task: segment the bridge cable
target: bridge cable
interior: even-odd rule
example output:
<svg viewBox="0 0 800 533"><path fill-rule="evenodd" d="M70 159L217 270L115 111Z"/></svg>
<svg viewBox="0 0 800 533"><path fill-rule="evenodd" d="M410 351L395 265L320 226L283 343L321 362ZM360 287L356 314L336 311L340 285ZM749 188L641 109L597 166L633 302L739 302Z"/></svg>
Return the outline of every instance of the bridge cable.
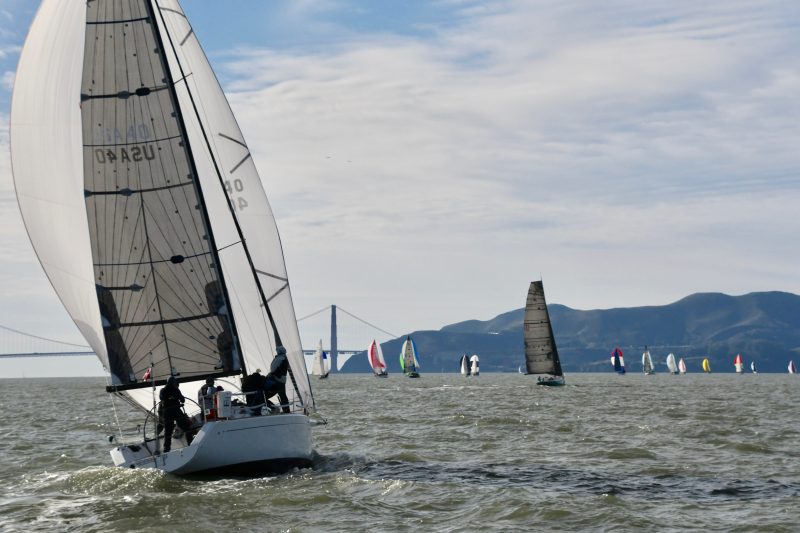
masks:
<svg viewBox="0 0 800 533"><path fill-rule="evenodd" d="M347 311L340 306L337 306L337 309L341 311L355 319L373 328L394 338L396 338L399 336L394 334L372 324L358 317Z"/></svg>
<svg viewBox="0 0 800 533"><path fill-rule="evenodd" d="M6 330L15 333L28 337L55 343L65 345L91 349L90 347L84 344L78 344L67 342L57 340L44 337L23 332L6 326L0 325L0 329Z"/></svg>
<svg viewBox="0 0 800 533"><path fill-rule="evenodd" d="M321 309L312 313L296 320L299 322L328 310L332 306L326 306Z"/></svg>

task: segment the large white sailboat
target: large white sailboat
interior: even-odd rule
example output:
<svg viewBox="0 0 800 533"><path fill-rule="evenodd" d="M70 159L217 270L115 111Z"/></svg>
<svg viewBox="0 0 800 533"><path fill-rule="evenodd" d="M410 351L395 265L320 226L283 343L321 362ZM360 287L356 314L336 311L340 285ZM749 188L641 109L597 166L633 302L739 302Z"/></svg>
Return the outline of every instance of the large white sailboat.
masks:
<svg viewBox="0 0 800 533"><path fill-rule="evenodd" d="M11 121L12 159L16 192L27 231L45 272L79 330L96 353L108 375L107 393L139 410L145 422L134 440L123 440L110 452L115 465L128 468L149 467L179 474L214 471L235 471L250 474L312 463L311 418L315 406L303 354L277 226L248 147L199 42L177 0L43 0L29 33L16 74ZM243 376L269 367L280 345L287 351L286 414L247 405L238 391ZM178 380L190 416L195 413L196 435L191 444L176 438L171 451L164 451L155 416L161 387L172 377ZM224 378L234 389L216 394L215 409L201 412L192 401L207 378Z"/></svg>
<svg viewBox="0 0 800 533"><path fill-rule="evenodd" d="M469 357L466 353L461 356L460 361L460 371L462 376L469 377L470 375L470 370Z"/></svg>

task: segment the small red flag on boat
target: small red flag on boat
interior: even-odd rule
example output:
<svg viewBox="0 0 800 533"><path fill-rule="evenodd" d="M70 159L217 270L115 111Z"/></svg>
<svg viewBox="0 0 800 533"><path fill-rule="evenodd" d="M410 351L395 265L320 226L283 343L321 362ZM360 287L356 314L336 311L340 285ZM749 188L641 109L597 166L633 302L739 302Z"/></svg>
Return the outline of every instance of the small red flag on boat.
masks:
<svg viewBox="0 0 800 533"><path fill-rule="evenodd" d="M149 367L144 374L142 379L146 381L147 380L151 379L152 372L151 374L152 367Z"/></svg>

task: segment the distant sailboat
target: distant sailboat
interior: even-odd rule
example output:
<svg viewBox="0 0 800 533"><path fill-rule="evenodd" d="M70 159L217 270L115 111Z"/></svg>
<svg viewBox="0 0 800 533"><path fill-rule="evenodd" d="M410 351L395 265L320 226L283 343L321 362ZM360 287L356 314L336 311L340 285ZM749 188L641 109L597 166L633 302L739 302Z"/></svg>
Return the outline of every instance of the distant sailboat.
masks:
<svg viewBox="0 0 800 533"><path fill-rule="evenodd" d="M520 374L524 374L522 370L522 367L520 366L518 366L518 373Z"/></svg>
<svg viewBox="0 0 800 533"><path fill-rule="evenodd" d="M666 364L671 374L678 374L678 367L676 363L675 357L673 353L669 353L666 360Z"/></svg>
<svg viewBox="0 0 800 533"><path fill-rule="evenodd" d="M375 376L386 378L388 377L387 366L384 359L380 345L374 339L367 350L368 360Z"/></svg>
<svg viewBox="0 0 800 533"><path fill-rule="evenodd" d="M708 359L709 358L704 358L702 362L702 366L703 370L706 374L711 372L710 363Z"/></svg>
<svg viewBox="0 0 800 533"><path fill-rule="evenodd" d="M645 350L642 355L642 363L643 371L645 375L649 375L653 374L654 368L650 352L645 345Z"/></svg>
<svg viewBox="0 0 800 533"><path fill-rule="evenodd" d="M467 354L463 354L461 358L460 359L460 371L462 375L466 377L470 375L469 363L469 359Z"/></svg>
<svg viewBox="0 0 800 533"><path fill-rule="evenodd" d="M318 346L314 356L311 374L319 377L319 379L324 379L328 377L330 370L330 360L328 354L323 349L322 344L322 340L319 340Z"/></svg>
<svg viewBox="0 0 800 533"><path fill-rule="evenodd" d="M473 376L478 376L479 374L479 360L478 356L475 354L470 357L470 375Z"/></svg>
<svg viewBox="0 0 800 533"><path fill-rule="evenodd" d="M626 372L624 364L623 351L617 346L611 354L611 364L613 365L614 371L623 376Z"/></svg>
<svg viewBox="0 0 800 533"><path fill-rule="evenodd" d="M741 354L737 354L734 359L734 364L736 373L740 374L744 372L743 371L744 366L742 360Z"/></svg>
<svg viewBox="0 0 800 533"><path fill-rule="evenodd" d="M794 363L791 359L788 365L788 373L791 374L796 374L796 368Z"/></svg>
<svg viewBox="0 0 800 533"><path fill-rule="evenodd" d="M754 361L751 361L751 365L750 365L752 373L755 374L757 374L756 365Z"/></svg>
<svg viewBox="0 0 800 533"><path fill-rule="evenodd" d="M419 378L419 363L417 355L416 343L408 336L404 342L401 349L400 360L401 370L410 378Z"/></svg>
<svg viewBox="0 0 800 533"><path fill-rule="evenodd" d="M680 374L685 374L687 371L687 367L682 357L679 361L678 366Z"/></svg>
<svg viewBox="0 0 800 533"><path fill-rule="evenodd" d="M560 386L566 384L551 324L544 293L542 281L535 281L530 284L526 302L526 306L524 318L524 343L527 374L543 374L547 376L539 376L536 384L550 386Z"/></svg>

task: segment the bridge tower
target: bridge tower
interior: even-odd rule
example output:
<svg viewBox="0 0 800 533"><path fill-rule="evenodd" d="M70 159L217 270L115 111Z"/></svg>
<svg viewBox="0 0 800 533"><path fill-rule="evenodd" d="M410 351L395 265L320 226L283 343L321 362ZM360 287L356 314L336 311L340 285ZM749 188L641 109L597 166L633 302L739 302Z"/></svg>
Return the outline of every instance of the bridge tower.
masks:
<svg viewBox="0 0 800 533"><path fill-rule="evenodd" d="M331 322L330 345L330 349L331 371L333 372L338 370L337 364L338 354L337 324L336 305L331 305Z"/></svg>

